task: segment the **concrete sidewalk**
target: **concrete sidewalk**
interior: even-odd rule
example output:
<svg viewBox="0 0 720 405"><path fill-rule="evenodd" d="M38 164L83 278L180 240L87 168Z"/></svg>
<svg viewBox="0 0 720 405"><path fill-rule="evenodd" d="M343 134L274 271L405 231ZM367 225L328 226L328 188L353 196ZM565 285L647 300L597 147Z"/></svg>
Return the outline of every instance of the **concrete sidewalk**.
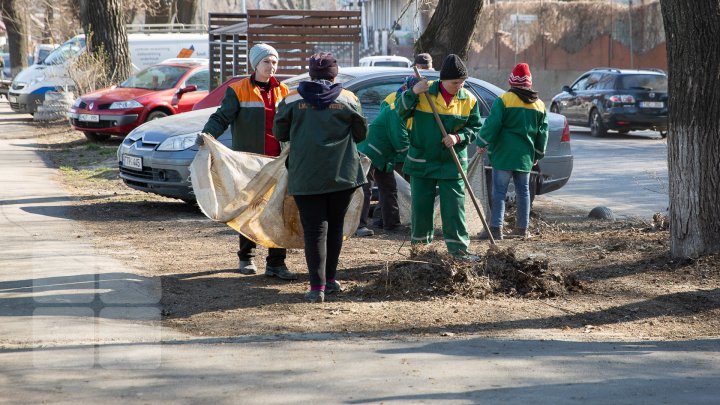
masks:
<svg viewBox="0 0 720 405"><path fill-rule="evenodd" d="M141 276L142 268L130 268L97 251L83 229L66 216L71 199L55 182L56 171L45 166L31 139L0 139L0 369L0 404L161 403L175 404L400 403L641 404L676 403L715 404L720 396L720 341L712 339L681 342L615 342L595 343L539 340L491 340L478 337L386 340L347 338L340 335L252 336L223 339L188 336L160 326L160 286L157 279ZM4 104L0 101L0 127L2 122Z"/></svg>

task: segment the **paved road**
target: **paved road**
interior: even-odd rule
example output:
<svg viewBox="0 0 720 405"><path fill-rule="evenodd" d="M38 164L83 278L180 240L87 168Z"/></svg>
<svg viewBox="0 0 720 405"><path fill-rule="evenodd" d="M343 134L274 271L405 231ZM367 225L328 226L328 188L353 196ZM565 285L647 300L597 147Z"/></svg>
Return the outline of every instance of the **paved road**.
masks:
<svg viewBox="0 0 720 405"><path fill-rule="evenodd" d="M638 217L649 221L656 212L666 213L668 205L668 195L667 146L665 140L659 138L659 133L652 131L639 131L626 135L611 133L605 138L595 138L589 135L589 130L572 126L571 138L574 157L574 167L571 179L562 189L540 197L589 210L597 206L608 206L618 217Z"/></svg>
<svg viewBox="0 0 720 405"><path fill-rule="evenodd" d="M408 404L430 403L453 404L501 403L570 404L716 404L720 394L720 341L713 339L677 342L636 341L596 343L548 340L544 330L527 331L527 340L441 337L379 340L341 335L242 336L222 339L185 335L160 326L159 287L157 281L141 276L143 270L124 265L96 250L82 228L66 216L71 197L54 182L55 170L47 168L28 139L0 139L0 326L0 404L52 403L57 404L199 404L284 404L289 403ZM5 106L0 101L0 124L4 129Z"/></svg>

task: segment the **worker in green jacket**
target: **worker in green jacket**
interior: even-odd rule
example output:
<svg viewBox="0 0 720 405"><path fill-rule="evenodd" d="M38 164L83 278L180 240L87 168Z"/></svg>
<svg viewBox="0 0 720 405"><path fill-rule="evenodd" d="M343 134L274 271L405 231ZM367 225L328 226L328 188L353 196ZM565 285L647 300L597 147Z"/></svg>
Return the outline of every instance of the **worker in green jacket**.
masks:
<svg viewBox="0 0 720 405"><path fill-rule="evenodd" d="M288 194L294 197L299 212L304 235L304 250L310 278L310 288L304 299L309 302L324 302L325 294L341 291L341 285L335 278L342 246L344 219L355 190L367 182L361 165L356 143L363 141L367 135L367 125L357 96L333 81L338 73L337 60L329 53L319 53L310 57L309 64L310 81L304 81L279 104L273 128L274 135L279 142L289 142L289 151L286 163L288 171Z"/></svg>
<svg viewBox="0 0 720 405"><path fill-rule="evenodd" d="M370 158L372 163L371 168L372 176L378 188L379 200L379 205L382 214L381 221L383 230L390 231L398 230L401 225L397 191L397 183L394 176L396 170L402 172L402 168L409 146L409 141L407 128L408 124L394 111L396 97L406 90L413 87L419 80L414 76L408 76L401 87L397 91L390 94L382 101L380 112L369 126L368 138L358 145L358 150ZM370 194L366 194L366 199L369 206ZM412 119L408 120L411 127Z"/></svg>
<svg viewBox="0 0 720 405"><path fill-rule="evenodd" d="M514 181L517 210L516 215L516 225L510 237L527 237L530 209L529 179L532 168L544 156L548 138L548 118L544 103L538 97L537 92L532 90L532 77L529 66L524 62L515 66L509 77L510 90L495 100L478 138L477 145L482 148L486 147L492 168L492 198L490 231L494 239L499 240L503 239L502 228L505 210L505 201L510 180ZM489 238L485 231L480 238Z"/></svg>
<svg viewBox="0 0 720 405"><path fill-rule="evenodd" d="M454 148L463 170L467 170L467 145L475 140L482 124L477 99L463 87L468 74L465 65L457 55L451 54L446 57L441 68L439 81L429 82L424 78L395 100L396 110L402 119L414 118L412 127L409 131L410 144L403 171L411 177L411 244L428 244L432 242L434 230L434 206L435 196L439 191L443 237L450 253L457 256L469 258L469 237L465 217L465 202L464 183L449 149ZM438 111L440 119L448 135L444 137L436 121L427 97L419 95L426 92Z"/></svg>

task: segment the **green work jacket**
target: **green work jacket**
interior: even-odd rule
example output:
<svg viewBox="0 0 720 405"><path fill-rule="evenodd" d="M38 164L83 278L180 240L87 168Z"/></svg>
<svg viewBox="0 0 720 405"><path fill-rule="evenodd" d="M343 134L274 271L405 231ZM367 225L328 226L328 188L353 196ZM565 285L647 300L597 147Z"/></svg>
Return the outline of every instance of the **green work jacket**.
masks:
<svg viewBox="0 0 720 405"><path fill-rule="evenodd" d="M493 103L490 114L485 121L476 142L479 147L487 147L489 157L492 167L500 170L526 172L530 172L535 161L544 158L548 137L548 118L544 103L540 100L530 103L526 103L515 94L511 92L506 92Z"/></svg>
<svg viewBox="0 0 720 405"><path fill-rule="evenodd" d="M413 118L412 127L409 131L409 148L403 169L404 174L426 178L443 179L460 179L461 175L457 168L450 151L442 144L442 133L439 128L434 117L433 111L425 95L417 95L413 93L412 89L408 89L395 101L396 111L402 119ZM475 140L482 125L477 99L467 89L461 89L452 99L448 106L440 93L440 81L430 82L428 93L438 112L440 120L448 134L458 134L461 141L453 147L464 171L467 171L467 145Z"/></svg>
<svg viewBox="0 0 720 405"><path fill-rule="evenodd" d="M358 145L358 150L370 158L374 167L384 172L392 172L395 162L404 162L408 149L409 141L407 128L405 123L394 110L395 106L396 93L394 92L385 98L381 105L381 109L378 115L369 126L368 134L368 138Z"/></svg>
<svg viewBox="0 0 720 405"><path fill-rule="evenodd" d="M368 182L362 169L356 143L367 138L367 123L361 112L361 105L354 93L343 89L339 96L325 109L317 109L304 100L295 89L279 104L273 127L274 135L279 142L289 142L290 149L287 162L288 172L288 195L309 195L324 194L357 187Z"/></svg>

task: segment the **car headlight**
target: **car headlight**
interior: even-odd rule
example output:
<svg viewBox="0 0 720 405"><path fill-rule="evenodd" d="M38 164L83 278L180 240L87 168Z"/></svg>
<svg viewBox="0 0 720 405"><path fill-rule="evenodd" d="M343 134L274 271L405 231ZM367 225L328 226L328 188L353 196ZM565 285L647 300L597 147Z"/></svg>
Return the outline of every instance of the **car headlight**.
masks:
<svg viewBox="0 0 720 405"><path fill-rule="evenodd" d="M82 101L82 99L80 98L78 98L73 102L72 107L76 107L75 108L79 107Z"/></svg>
<svg viewBox="0 0 720 405"><path fill-rule="evenodd" d="M29 86L31 86L37 83L41 82L45 80L45 76L44 75L40 75L40 76L35 77L32 79L30 81L28 85Z"/></svg>
<svg viewBox="0 0 720 405"><path fill-rule="evenodd" d="M127 100L129 101L125 101L113 102L109 108L110 109L123 109L142 108L143 106L142 104L134 100Z"/></svg>
<svg viewBox="0 0 720 405"><path fill-rule="evenodd" d="M193 132L193 133L171 137L167 139L160 144L157 149L159 151L178 151L185 150L191 148L195 144L197 137L200 132Z"/></svg>

